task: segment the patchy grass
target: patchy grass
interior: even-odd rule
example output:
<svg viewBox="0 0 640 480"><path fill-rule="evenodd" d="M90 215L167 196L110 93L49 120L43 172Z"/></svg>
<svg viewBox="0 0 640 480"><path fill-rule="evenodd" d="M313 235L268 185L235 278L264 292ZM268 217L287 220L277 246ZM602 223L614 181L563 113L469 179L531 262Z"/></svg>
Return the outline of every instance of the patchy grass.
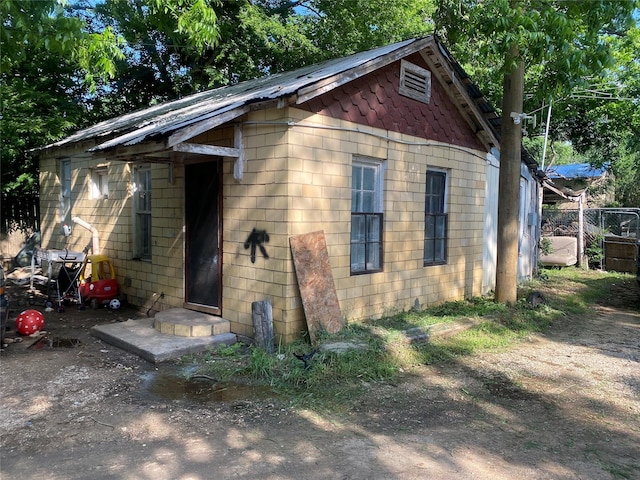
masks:
<svg viewBox="0 0 640 480"><path fill-rule="evenodd" d="M519 291L520 300L513 307L497 304L490 298L478 298L398 313L373 321L350 323L337 335L321 335L318 343L344 341L357 344L362 347L345 353L319 351L303 339L286 346L280 345L272 355L260 348L238 345L217 347L203 354L184 357L183 362L197 365L196 372L224 381L235 379L269 386L282 396L296 403L336 408L344 398L356 398L363 386L372 382L390 382L398 373L420 365L451 361L459 356L490 349L503 349L536 333L543 332L557 319L563 316L583 313L593 304L606 297L612 284L629 276L568 268L560 270L544 270L542 276L523 285ZM457 321L461 319L472 319L476 325L449 337L434 338L426 342L410 343L405 333L409 328L427 331L432 325ZM546 302L534 309L526 300L530 292L541 292ZM296 357L302 355L310 355L306 362Z"/></svg>
<svg viewBox="0 0 640 480"><path fill-rule="evenodd" d="M566 313L583 313L589 309L590 305L595 304L610 296L612 284L633 280L632 275L622 273L597 271L591 270L587 271L577 268L566 268L562 269L542 269L541 278L530 282L523 286L522 291L528 293L534 290L542 291L547 298L550 305L559 307Z"/></svg>

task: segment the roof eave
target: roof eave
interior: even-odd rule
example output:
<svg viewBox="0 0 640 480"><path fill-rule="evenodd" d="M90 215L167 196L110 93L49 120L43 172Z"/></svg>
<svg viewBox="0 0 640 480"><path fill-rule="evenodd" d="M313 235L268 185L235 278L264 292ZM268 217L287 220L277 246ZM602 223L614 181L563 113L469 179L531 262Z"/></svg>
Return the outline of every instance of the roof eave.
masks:
<svg viewBox="0 0 640 480"><path fill-rule="evenodd" d="M489 151L491 147L500 148L500 143L496 133L488 119L498 117L492 106L488 114L483 114L478 105L479 100L489 104L487 99L480 93L479 98L472 98L469 92L469 85L473 86L479 91L467 76L463 78L456 74L456 67L463 72L462 68L453 58L446 49L436 37L432 37L431 47L428 51L422 50L422 55L432 71L447 88L448 93L452 87L457 94L453 100L464 117L474 130L479 139Z"/></svg>

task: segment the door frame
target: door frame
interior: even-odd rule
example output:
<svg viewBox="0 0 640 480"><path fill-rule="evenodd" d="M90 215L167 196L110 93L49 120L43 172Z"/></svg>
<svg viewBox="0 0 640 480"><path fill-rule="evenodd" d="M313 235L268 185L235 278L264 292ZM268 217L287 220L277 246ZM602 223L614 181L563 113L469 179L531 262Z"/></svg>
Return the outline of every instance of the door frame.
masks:
<svg viewBox="0 0 640 480"><path fill-rule="evenodd" d="M223 158L218 156L206 157L199 156L185 158L183 167L184 177L184 187L183 191L184 207L184 237L183 260L184 291L183 308L219 316L222 314L222 296L223 244L223 216L222 218L223 207L222 203L223 199ZM210 306L188 302L188 269L189 227L187 223L187 203L186 198L187 180L186 170L188 166L202 163L217 163L218 191L218 277L218 285L217 306Z"/></svg>

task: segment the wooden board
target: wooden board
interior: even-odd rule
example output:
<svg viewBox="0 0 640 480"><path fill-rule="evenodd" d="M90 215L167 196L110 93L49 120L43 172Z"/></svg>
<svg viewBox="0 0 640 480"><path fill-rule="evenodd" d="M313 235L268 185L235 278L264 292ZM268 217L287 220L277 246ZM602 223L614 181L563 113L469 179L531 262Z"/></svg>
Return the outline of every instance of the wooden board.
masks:
<svg viewBox="0 0 640 480"><path fill-rule="evenodd" d="M318 331L324 330L332 334L341 330L344 324L334 284L325 238L323 230L289 238L305 315L311 341L315 342Z"/></svg>
<svg viewBox="0 0 640 480"><path fill-rule="evenodd" d="M272 306L270 300L265 300L252 302L252 315L255 337L255 342L257 346L264 348L267 353L273 353L274 347L274 338L273 321Z"/></svg>
<svg viewBox="0 0 640 480"><path fill-rule="evenodd" d="M605 269L609 271L614 271L626 273L636 273L638 266L638 252L639 248L635 237L629 237L607 236L604 241L605 265Z"/></svg>

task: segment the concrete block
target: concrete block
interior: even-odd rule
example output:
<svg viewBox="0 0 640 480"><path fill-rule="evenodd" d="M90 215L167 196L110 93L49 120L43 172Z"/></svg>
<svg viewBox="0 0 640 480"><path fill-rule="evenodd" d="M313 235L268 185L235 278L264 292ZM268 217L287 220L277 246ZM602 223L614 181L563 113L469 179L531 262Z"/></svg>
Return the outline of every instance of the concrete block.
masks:
<svg viewBox="0 0 640 480"><path fill-rule="evenodd" d="M230 331L230 323L226 321L222 321L224 322L214 322L211 329L213 335L219 335L227 333L231 332Z"/></svg>
<svg viewBox="0 0 640 480"><path fill-rule="evenodd" d="M190 336L197 337L209 336L212 335L212 326L207 324L194 324L190 326ZM225 331L220 333L226 333Z"/></svg>
<svg viewBox="0 0 640 480"><path fill-rule="evenodd" d="M165 322L156 322L156 330L158 330L158 326L160 326L159 331L164 334L174 335L175 331L175 325L171 323Z"/></svg>
<svg viewBox="0 0 640 480"><path fill-rule="evenodd" d="M188 337L195 336L197 336L192 334L192 328L194 328L190 325L178 323L174 325L174 332L173 334L177 336ZM201 336L203 335L198 335Z"/></svg>

